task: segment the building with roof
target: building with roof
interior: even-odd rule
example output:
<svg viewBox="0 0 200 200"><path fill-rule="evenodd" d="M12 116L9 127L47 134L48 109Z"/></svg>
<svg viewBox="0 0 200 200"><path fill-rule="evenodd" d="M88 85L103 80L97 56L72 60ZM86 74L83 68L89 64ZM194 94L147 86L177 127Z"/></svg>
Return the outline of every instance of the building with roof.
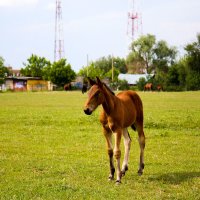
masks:
<svg viewBox="0 0 200 200"><path fill-rule="evenodd" d="M5 79L4 90L19 91L42 91L53 90L53 84L49 81L42 80L42 78L38 77L6 77Z"/></svg>
<svg viewBox="0 0 200 200"><path fill-rule="evenodd" d="M9 74L6 74L5 81L4 83L0 85L0 91L9 91L7 90L14 91L42 91L53 90L53 84L49 81L43 80L42 77L26 77L21 75L20 70L11 69L13 68L8 66Z"/></svg>

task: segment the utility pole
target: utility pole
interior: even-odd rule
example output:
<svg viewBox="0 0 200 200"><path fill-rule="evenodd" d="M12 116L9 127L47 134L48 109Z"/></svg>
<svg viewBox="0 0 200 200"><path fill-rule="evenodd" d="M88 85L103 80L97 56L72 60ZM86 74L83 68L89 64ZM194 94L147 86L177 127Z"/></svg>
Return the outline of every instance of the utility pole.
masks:
<svg viewBox="0 0 200 200"><path fill-rule="evenodd" d="M56 0L56 7L55 24L55 33L54 50L54 61L57 61L65 57L64 46L64 37L63 28L62 15L62 11L61 0Z"/></svg>
<svg viewBox="0 0 200 200"><path fill-rule="evenodd" d="M87 53L87 78L89 73L88 71L89 63L89 57Z"/></svg>
<svg viewBox="0 0 200 200"><path fill-rule="evenodd" d="M113 54L112 57L112 83L114 80L114 67Z"/></svg>

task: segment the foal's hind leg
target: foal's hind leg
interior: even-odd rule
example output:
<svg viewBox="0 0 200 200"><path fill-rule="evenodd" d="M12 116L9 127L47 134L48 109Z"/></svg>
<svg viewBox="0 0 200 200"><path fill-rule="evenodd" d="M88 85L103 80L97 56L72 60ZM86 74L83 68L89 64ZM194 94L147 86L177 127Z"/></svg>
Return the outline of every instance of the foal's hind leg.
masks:
<svg viewBox="0 0 200 200"><path fill-rule="evenodd" d="M137 126L138 136L139 143L140 147L140 161L139 166L138 175L142 175L143 174L144 164L144 155L145 141L145 137L143 129L143 128L142 124L141 126Z"/></svg>
<svg viewBox="0 0 200 200"><path fill-rule="evenodd" d="M128 163L130 150L131 144L131 139L129 134L127 128L123 130L124 142L125 151L123 164L122 167L122 176L124 176L126 171L128 170Z"/></svg>
<svg viewBox="0 0 200 200"><path fill-rule="evenodd" d="M104 126L103 129L104 135L106 139L107 145L108 157L109 155L110 169L109 180L113 180L114 178L115 169L114 167L113 154L112 139L112 133L108 127Z"/></svg>

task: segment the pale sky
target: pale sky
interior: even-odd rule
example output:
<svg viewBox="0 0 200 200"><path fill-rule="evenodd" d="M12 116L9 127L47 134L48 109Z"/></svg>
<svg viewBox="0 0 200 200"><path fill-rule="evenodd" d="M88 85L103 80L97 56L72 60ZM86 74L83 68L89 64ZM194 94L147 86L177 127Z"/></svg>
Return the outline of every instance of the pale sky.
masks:
<svg viewBox="0 0 200 200"><path fill-rule="evenodd" d="M111 55L122 57L126 57L128 51L127 26L127 13L129 9L129 0L62 0L62 14L64 29L65 57L72 67L76 72L81 68L87 64L87 53L91 62L101 57ZM54 58L55 3L55 0L0 0L0 54L5 60L5 65L10 65L15 69L19 69L23 67L23 63L33 54L44 57L53 62ZM183 0L169 0L165 1L155 0L135 0L140 6L140 12L142 12L143 34L149 33L155 35L158 40L165 39L170 46L177 46L180 50L187 44L196 40L196 35L200 30L200 0L194 0L187 1Z"/></svg>

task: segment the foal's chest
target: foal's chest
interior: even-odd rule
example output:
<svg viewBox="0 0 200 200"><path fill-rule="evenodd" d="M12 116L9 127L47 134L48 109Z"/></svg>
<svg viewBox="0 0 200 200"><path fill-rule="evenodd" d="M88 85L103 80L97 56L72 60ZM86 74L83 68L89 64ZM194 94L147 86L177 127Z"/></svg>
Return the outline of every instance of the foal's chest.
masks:
<svg viewBox="0 0 200 200"><path fill-rule="evenodd" d="M115 130L120 127L120 124L118 120L114 120L114 119L108 117L108 125L112 132L113 132L117 131Z"/></svg>

